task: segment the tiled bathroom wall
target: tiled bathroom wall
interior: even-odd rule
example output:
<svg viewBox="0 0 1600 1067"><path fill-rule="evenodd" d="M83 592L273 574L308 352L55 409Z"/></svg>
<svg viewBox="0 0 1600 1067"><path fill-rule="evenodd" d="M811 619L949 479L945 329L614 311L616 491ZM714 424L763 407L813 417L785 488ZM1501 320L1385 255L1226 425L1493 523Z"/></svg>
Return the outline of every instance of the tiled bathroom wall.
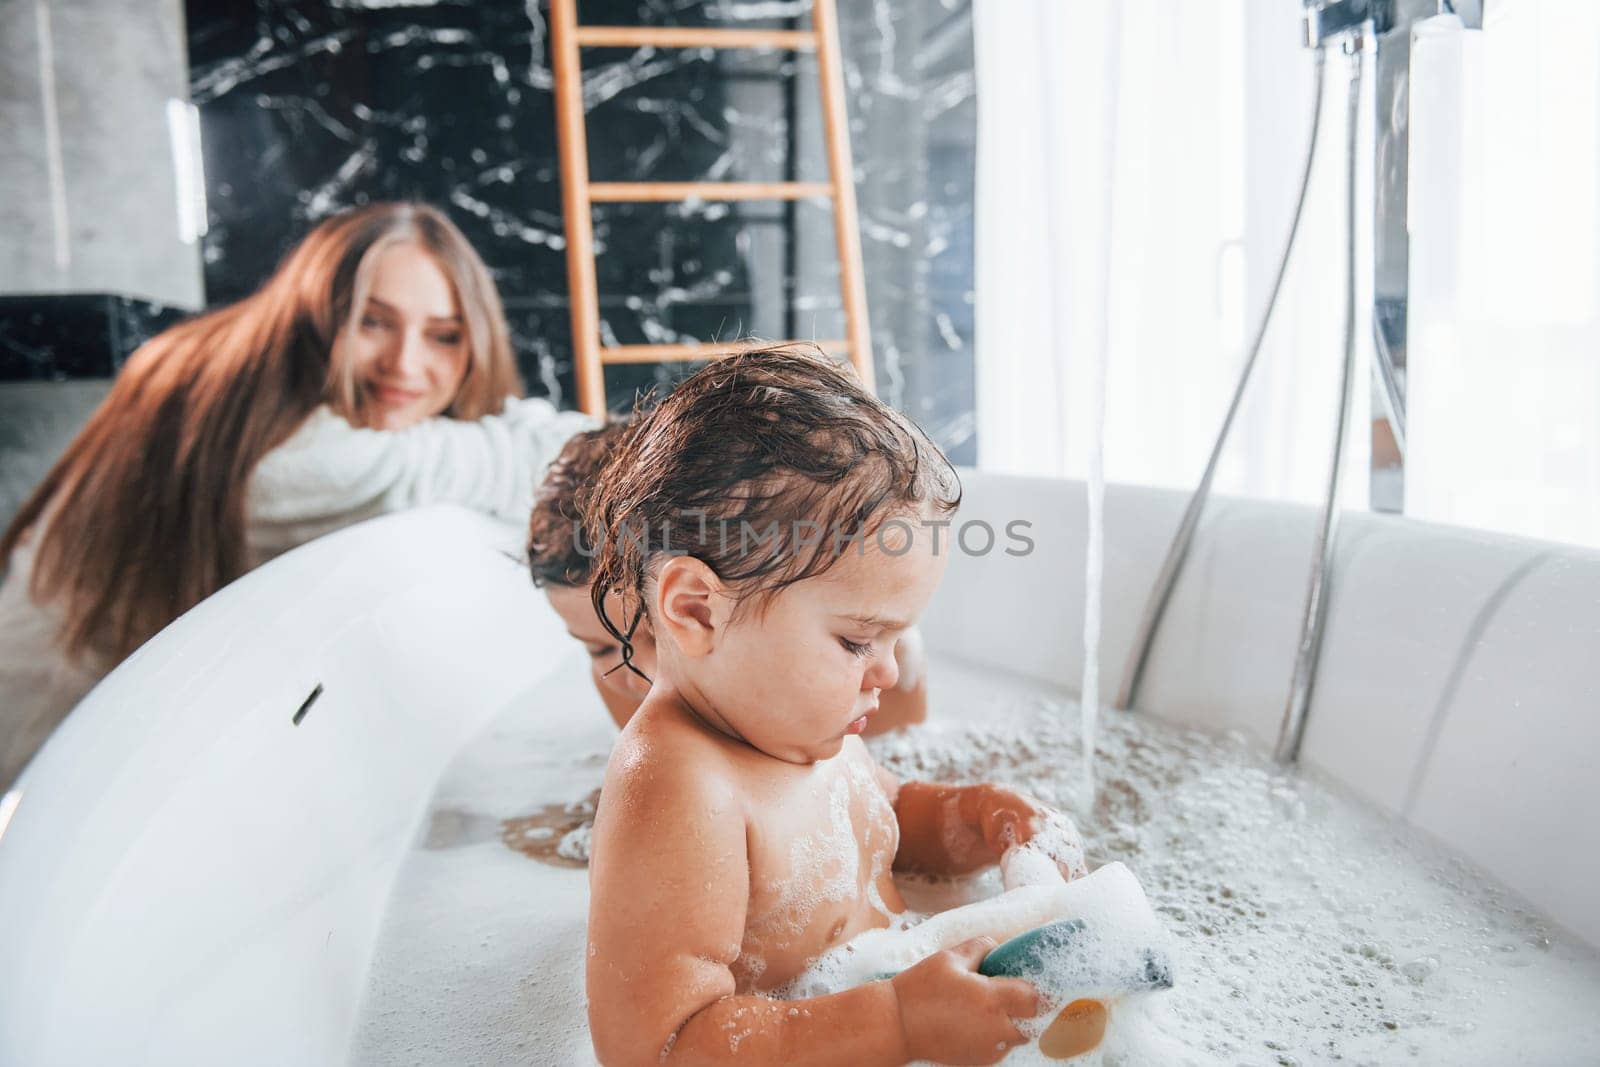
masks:
<svg viewBox="0 0 1600 1067"><path fill-rule="evenodd" d="M529 0L187 0L192 95L200 111L210 228L203 241L207 301L214 304L247 294L309 224L345 206L386 198L419 198L444 206L482 253L500 282L529 389L572 405L574 393L547 6ZM973 461L972 208L975 132L970 0L850 0L839 5L869 304L880 395L921 422L958 463ZM843 336L831 219L826 203L601 205L594 213L603 338L608 343ZM643 49L585 49L584 76L592 180L816 180L826 177L814 57L784 52ZM578 12L583 23L797 28L809 25L809 2L785 0L584 0ZM694 365L610 368L608 402L624 408L640 387L669 382Z"/></svg>
<svg viewBox="0 0 1600 1067"><path fill-rule="evenodd" d="M154 332L201 305L202 279L199 249L183 229L171 129L185 114L186 66L182 0L151 0L134 6L113 0L0 3L0 530L5 526L108 389L108 382L127 355Z"/></svg>

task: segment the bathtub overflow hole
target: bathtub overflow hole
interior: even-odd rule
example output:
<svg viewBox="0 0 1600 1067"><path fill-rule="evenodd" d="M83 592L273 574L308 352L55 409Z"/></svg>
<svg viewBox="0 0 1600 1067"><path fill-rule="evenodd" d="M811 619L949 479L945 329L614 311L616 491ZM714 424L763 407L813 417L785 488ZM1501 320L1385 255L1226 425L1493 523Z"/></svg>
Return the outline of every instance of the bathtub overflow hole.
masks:
<svg viewBox="0 0 1600 1067"><path fill-rule="evenodd" d="M298 727L312 706L319 698L323 691L323 685L319 682L300 706L293 716L292 724Z"/></svg>

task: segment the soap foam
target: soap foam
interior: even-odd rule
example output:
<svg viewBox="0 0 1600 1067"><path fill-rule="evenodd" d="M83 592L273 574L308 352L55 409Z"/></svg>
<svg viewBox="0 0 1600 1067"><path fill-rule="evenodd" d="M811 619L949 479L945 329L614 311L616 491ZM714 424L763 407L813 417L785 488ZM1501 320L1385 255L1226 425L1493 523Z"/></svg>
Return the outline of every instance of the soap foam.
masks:
<svg viewBox="0 0 1600 1067"><path fill-rule="evenodd" d="M1120 997L1140 985L1151 951L1166 959L1168 937L1156 920L1136 879L1123 864L1113 863L1069 884L1056 875L1053 883L1015 886L993 897L928 916L908 915L889 929L867 931L820 957L781 994L790 998L826 995L904 970L935 953L983 935L1002 943L1027 932L1049 927L1039 949L1051 958L1051 967L1030 977L1050 1007L1057 1008L1078 997ZM1068 918L1079 920L1070 933L1053 923Z"/></svg>
<svg viewBox="0 0 1600 1067"><path fill-rule="evenodd" d="M1120 1062L1305 1062L1570 1063L1592 1056L1600 1031L1591 1003L1600 992L1600 956L1564 935L1460 858L1302 773L1284 771L1243 738L1179 730L1145 714L1117 714L1101 720L1096 752L1100 787L1091 811L1073 810L1085 833L1090 867L1120 859L1137 873L1152 904L1175 935L1177 984L1136 1011L1114 1010L1112 1032L1118 1042L1173 1043L1192 1050L1180 1058L1131 1056ZM1069 703L1030 693L984 709L982 722L959 723L934 715L923 730L878 738L869 745L883 765L901 777L972 783L1002 777L1047 803L1072 810L1082 800L1080 740Z"/></svg>
<svg viewBox="0 0 1600 1067"><path fill-rule="evenodd" d="M931 723L868 742L882 763L902 777L959 782L1006 781L1072 813L1082 831L1088 867L1125 862L1174 940L1174 989L1113 1004L1106 1041L1078 1065L1390 1063L1563 1065L1591 1061L1600 1045L1600 958L1457 857L1303 774L1284 772L1243 739L1177 730L1146 714L1107 713L1096 736L1099 788L1092 809L1081 810L1081 741L1072 704L1023 679L936 659L930 666ZM570 1065L592 1063L583 997L586 872L535 863L500 841L500 822L584 797L600 783L610 734L579 656L564 686L544 688L504 714L460 755L440 783L429 810L460 832L429 838L430 817L397 874L380 930L350 1059L363 1064L461 1063ZM912 912L900 922L1002 892L1001 873L992 869L961 879L898 878ZM1006 1064L1040 1062L1036 1049L1021 1048ZM566 713L593 705L593 717Z"/></svg>
<svg viewBox="0 0 1600 1067"><path fill-rule="evenodd" d="M761 888L775 901L767 910L748 916L744 942L744 952L736 966L739 988L748 989L762 977L767 967L763 952L768 944L790 941L807 929L818 909L855 899L861 891L860 847L852 817L851 781L842 773L829 784L827 822L812 834L797 836L789 846L786 878L766 881Z"/></svg>

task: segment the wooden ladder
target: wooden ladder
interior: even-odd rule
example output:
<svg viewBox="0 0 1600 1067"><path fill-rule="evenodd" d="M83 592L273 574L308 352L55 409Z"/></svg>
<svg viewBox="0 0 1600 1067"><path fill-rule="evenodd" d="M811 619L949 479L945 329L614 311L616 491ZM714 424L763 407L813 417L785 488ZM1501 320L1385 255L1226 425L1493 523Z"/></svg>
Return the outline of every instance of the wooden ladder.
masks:
<svg viewBox="0 0 1600 1067"><path fill-rule="evenodd" d="M865 387L873 390L874 379L836 16L835 0L813 0L812 30L789 30L579 25L575 0L551 0L556 106L573 338L579 407L597 417L606 410L605 365L610 364L705 360L728 355L745 345L693 343L601 346L592 211L594 203L831 199L847 338L813 342L833 354L848 355ZM588 170L586 119L582 96L580 47L642 47L781 49L816 52L830 180L825 183L787 182L590 182Z"/></svg>

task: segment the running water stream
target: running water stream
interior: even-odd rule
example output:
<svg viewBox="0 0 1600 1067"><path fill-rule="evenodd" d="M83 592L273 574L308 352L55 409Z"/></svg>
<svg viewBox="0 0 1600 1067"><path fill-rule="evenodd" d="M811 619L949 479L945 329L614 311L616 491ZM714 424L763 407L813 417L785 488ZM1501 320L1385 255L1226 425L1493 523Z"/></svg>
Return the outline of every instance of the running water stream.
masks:
<svg viewBox="0 0 1600 1067"><path fill-rule="evenodd" d="M1092 406L1087 487L1087 542L1085 558L1085 578L1084 657L1080 704L1080 725L1083 750L1083 811L1091 810L1095 800L1094 749L1099 708L1099 651L1101 631L1103 575L1104 497L1103 432L1105 401L1105 352L1103 347L1097 350L1091 373Z"/></svg>
<svg viewBox="0 0 1600 1067"><path fill-rule="evenodd" d="M1087 528L1083 641L1084 656L1080 698L1080 731L1083 748L1082 811L1092 810L1095 800L1094 750L1099 710L1099 653L1102 617L1103 553L1104 450L1107 370L1110 349L1118 144L1117 138L1122 37L1120 5L1112 4L1106 27L1106 91L1100 114L1100 142L1104 165L1098 223L1104 227L1100 249L1099 291L1094 294L1095 336L1088 350L1089 403L1087 465Z"/></svg>

